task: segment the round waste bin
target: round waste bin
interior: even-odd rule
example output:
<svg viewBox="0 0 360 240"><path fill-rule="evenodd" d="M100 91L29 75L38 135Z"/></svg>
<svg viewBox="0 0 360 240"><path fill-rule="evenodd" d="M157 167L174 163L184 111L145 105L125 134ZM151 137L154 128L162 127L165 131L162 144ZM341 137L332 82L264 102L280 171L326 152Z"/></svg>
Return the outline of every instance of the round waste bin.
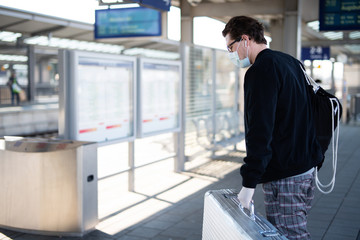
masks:
<svg viewBox="0 0 360 240"><path fill-rule="evenodd" d="M97 143L87 142L11 137L0 138L0 227L24 232L48 235L75 236L81 236L94 229L98 221L97 178Z"/></svg>

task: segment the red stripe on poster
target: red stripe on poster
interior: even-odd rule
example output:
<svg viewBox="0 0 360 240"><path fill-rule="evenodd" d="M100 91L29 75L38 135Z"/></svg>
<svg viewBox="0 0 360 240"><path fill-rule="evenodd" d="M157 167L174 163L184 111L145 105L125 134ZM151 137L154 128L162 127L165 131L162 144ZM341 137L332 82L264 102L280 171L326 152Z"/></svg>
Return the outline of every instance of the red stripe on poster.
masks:
<svg viewBox="0 0 360 240"><path fill-rule="evenodd" d="M122 127L122 125L120 124L115 124L117 125L112 125L106 126L106 129L109 129Z"/></svg>
<svg viewBox="0 0 360 240"><path fill-rule="evenodd" d="M97 128L92 128L88 129L84 129L80 130L79 131L80 134L85 133L97 131Z"/></svg>

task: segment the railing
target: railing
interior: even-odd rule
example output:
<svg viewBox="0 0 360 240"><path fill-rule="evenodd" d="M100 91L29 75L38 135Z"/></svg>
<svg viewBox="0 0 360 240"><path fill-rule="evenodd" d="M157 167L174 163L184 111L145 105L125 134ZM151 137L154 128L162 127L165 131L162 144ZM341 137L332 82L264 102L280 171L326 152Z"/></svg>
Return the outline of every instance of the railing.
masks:
<svg viewBox="0 0 360 240"><path fill-rule="evenodd" d="M201 146L207 150L214 151L220 150L222 148L233 145L236 149L236 144L243 140L245 136L244 131L240 126L242 126L241 122L242 118L239 113L228 112L216 113L215 120L212 115L197 117L193 118L192 121L195 127L196 131L196 135L197 143Z"/></svg>

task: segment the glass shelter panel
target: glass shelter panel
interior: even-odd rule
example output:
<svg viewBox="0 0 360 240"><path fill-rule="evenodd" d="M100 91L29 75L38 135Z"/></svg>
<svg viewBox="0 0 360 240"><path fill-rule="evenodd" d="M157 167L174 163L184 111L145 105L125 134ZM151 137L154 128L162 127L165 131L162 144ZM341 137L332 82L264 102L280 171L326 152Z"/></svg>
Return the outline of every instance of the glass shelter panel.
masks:
<svg viewBox="0 0 360 240"><path fill-rule="evenodd" d="M180 115L181 89L180 85L181 81L181 63L178 61L168 61L142 58L140 61L139 67L138 98L138 136L141 137L159 134L162 133L180 131Z"/></svg>
<svg viewBox="0 0 360 240"><path fill-rule="evenodd" d="M63 64L67 64L68 68L63 68L64 71L62 75L65 86L62 86L64 90L60 100L60 111L64 112L65 116L61 115L65 125L60 124L59 133L66 138L78 140L104 142L104 141L126 139L134 138L135 134L134 121L134 107L136 68L136 59L134 58L115 55L74 51L65 51Z"/></svg>

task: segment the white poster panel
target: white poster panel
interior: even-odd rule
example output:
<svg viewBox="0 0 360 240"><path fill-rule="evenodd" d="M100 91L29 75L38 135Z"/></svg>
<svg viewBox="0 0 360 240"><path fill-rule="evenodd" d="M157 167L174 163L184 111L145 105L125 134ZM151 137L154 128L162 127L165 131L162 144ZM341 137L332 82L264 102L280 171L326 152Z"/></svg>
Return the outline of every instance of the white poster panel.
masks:
<svg viewBox="0 0 360 240"><path fill-rule="evenodd" d="M74 111L74 135L76 140L101 142L120 139L129 139L135 137L134 120L134 114L135 68L136 62L135 58L130 58L112 55L79 52L75 52L74 57L75 68L74 69L74 83L69 85L74 86L73 97L75 106Z"/></svg>
<svg viewBox="0 0 360 240"><path fill-rule="evenodd" d="M139 95L139 112L138 116L139 136L141 137L168 132L180 131L180 108L181 90L180 86L181 76L181 64L177 61L165 61L150 59L140 59Z"/></svg>

